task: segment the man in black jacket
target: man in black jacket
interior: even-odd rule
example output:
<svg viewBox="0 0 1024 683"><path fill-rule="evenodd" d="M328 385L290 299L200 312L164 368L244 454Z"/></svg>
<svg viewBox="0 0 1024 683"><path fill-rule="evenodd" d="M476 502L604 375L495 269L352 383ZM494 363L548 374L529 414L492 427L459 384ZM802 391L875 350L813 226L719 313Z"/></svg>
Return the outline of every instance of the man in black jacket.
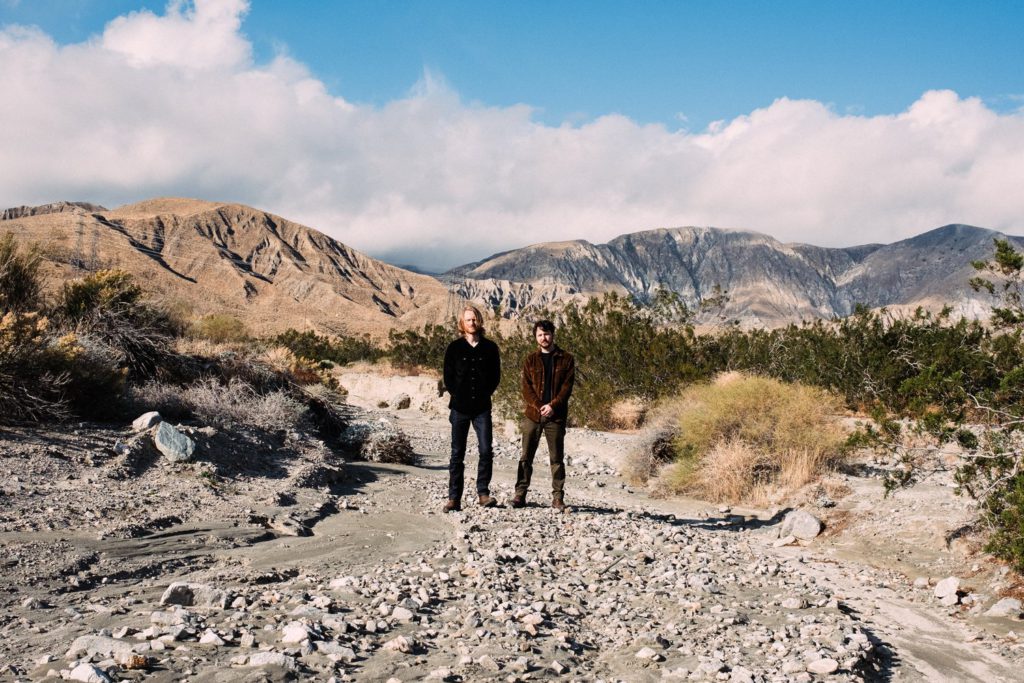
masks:
<svg viewBox="0 0 1024 683"><path fill-rule="evenodd" d="M449 467L449 484L448 499L444 507L445 512L461 510L464 476L464 461L469 427L471 423L477 436L479 456L476 484L479 505L492 508L498 503L490 494L489 488L493 462L492 436L491 397L500 383L500 357L497 345L485 337L481 312L474 307L467 305L460 314L457 325L462 336L449 344L444 357L444 383L450 394L451 452Z"/></svg>

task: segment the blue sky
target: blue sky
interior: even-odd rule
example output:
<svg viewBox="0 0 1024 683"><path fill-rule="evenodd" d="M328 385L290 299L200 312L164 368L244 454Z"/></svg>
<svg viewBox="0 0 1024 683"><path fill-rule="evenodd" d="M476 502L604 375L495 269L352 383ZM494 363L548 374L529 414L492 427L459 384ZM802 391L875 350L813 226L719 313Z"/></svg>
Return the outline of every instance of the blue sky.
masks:
<svg viewBox="0 0 1024 683"><path fill-rule="evenodd" d="M282 48L309 67L331 89L356 102L380 106L405 94L427 68L442 75L466 99L500 107L524 102L535 108L537 118L549 124L586 121L607 113L620 113L639 121L701 129L713 120L732 118L783 97L824 101L841 111L872 115L902 111L928 89L951 89L963 96L978 96L996 110L1004 111L1024 105L1024 2L889 1L885 2L760 1L700 2L577 0L518 0L514 2L254 0L242 29L253 43L257 60L265 61ZM0 22L37 24L61 42L79 42L100 31L113 17L142 8L162 12L166 1L92 0L0 0Z"/></svg>
<svg viewBox="0 0 1024 683"><path fill-rule="evenodd" d="M533 242L569 239L605 240L626 232L669 226L700 225L761 231L778 239L832 246L895 241L953 221L1024 233L1024 2L622 2L565 0L500 2L335 2L244 0L0 0L0 205L9 206L75 198L114 206L166 194L247 203L310 225L372 255L437 269Z"/></svg>

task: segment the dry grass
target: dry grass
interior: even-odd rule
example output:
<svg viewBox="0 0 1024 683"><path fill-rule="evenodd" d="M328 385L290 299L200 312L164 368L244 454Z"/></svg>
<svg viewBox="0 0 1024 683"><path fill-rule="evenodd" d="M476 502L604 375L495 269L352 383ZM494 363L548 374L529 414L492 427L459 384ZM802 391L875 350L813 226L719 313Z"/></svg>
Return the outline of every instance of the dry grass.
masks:
<svg viewBox="0 0 1024 683"><path fill-rule="evenodd" d="M616 401L611 407L609 413L609 425L612 429L635 430L641 427L647 414L647 405L643 400L637 397L630 397Z"/></svg>
<svg viewBox="0 0 1024 683"><path fill-rule="evenodd" d="M293 429L305 411L305 407L282 391L259 393L251 385L234 378L226 384L210 379L198 382L183 391L183 398L198 420L224 427L235 425L245 425L270 430Z"/></svg>
<svg viewBox="0 0 1024 683"><path fill-rule="evenodd" d="M841 409L837 399L821 389L785 383L770 379L731 374L709 385L693 386L661 409L663 413L673 417L675 463L660 474L659 487L671 493L685 493L718 502L774 502L817 478L846 458L846 434L837 416Z"/></svg>

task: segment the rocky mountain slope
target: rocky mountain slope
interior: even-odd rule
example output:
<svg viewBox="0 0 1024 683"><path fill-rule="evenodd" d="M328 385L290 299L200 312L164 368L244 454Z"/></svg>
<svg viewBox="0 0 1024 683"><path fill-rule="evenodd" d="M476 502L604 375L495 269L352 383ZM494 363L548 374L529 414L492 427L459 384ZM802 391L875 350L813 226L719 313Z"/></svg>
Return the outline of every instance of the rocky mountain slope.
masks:
<svg viewBox="0 0 1024 683"><path fill-rule="evenodd" d="M724 315L751 325L778 325L796 320L850 315L858 303L871 307L938 307L947 302L966 315L984 314L986 300L973 293L966 283L972 274L971 260L988 258L993 250L992 239L1001 235L991 230L963 225L950 225L889 245L866 245L847 248L826 248L800 244L783 244L768 236L751 232L692 227L654 230L624 235L598 246L582 240L539 244L498 254L451 270L444 277L476 298L514 314L517 304L550 301L553 293L587 295L617 290L644 300L660 287L678 292L690 303L710 295L717 284L731 296Z"/></svg>
<svg viewBox="0 0 1024 683"><path fill-rule="evenodd" d="M293 328L339 333L384 335L391 327L412 327L441 318L449 294L436 279L405 271L369 257L321 233L272 214L241 205L167 198L147 201L110 210L91 205L62 202L41 207L22 207L4 212L0 233L11 232L21 239L42 244L58 280L100 268L115 267L129 270L153 292L197 316L212 313L228 313L243 319L253 333L268 333Z"/></svg>

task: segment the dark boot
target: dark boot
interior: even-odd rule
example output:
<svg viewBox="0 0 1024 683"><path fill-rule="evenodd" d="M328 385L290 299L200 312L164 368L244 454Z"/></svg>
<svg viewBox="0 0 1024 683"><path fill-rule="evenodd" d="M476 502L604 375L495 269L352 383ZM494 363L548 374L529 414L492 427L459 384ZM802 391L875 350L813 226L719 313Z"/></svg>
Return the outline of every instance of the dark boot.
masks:
<svg viewBox="0 0 1024 683"><path fill-rule="evenodd" d="M552 505L553 509L559 512L563 512L566 510L566 506L564 502L562 494L556 494L553 496Z"/></svg>
<svg viewBox="0 0 1024 683"><path fill-rule="evenodd" d="M461 506L460 501L453 499L448 499L443 509L444 512L447 513L461 510Z"/></svg>
<svg viewBox="0 0 1024 683"><path fill-rule="evenodd" d="M526 503L526 492L522 493L516 493L511 502L511 506L514 508L521 508L525 507Z"/></svg>
<svg viewBox="0 0 1024 683"><path fill-rule="evenodd" d="M498 504L496 499L488 494L484 494L479 496L478 502L481 507L494 507Z"/></svg>

